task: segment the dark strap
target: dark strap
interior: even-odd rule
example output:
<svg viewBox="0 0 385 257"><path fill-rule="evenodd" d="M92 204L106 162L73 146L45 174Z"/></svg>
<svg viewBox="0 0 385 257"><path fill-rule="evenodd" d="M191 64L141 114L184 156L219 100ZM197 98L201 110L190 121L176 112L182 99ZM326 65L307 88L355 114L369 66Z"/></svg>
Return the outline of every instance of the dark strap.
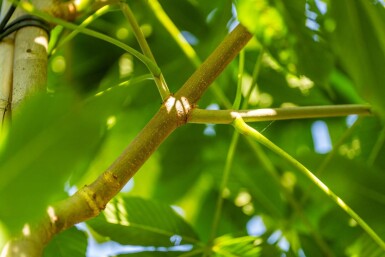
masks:
<svg viewBox="0 0 385 257"><path fill-rule="evenodd" d="M49 23L42 19L33 15L27 14L21 16L17 18L7 25L7 24L9 20L16 8L13 4L7 12L4 18L0 23L0 41L7 36L12 33L24 27L26 27L31 26L40 28L47 32L48 37L50 34L50 28L51 30Z"/></svg>

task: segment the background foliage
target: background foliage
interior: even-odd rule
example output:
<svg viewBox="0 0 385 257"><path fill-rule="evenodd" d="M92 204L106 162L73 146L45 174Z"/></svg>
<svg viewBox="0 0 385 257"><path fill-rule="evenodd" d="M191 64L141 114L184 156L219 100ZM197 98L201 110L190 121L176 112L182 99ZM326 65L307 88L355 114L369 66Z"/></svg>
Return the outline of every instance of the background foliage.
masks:
<svg viewBox="0 0 385 257"><path fill-rule="evenodd" d="M385 111L383 82L385 78L385 11L382 1L275 0L206 1L202 0L180 1L160 0L161 6L195 51L199 59L204 60L234 25L237 19L256 35L245 49L245 69L242 82L242 91L245 98L250 87L255 87L248 102L249 108L370 103L377 114L370 117L297 120L256 123L252 125L304 164L353 208L381 237L385 239L385 161L383 157L385 133L383 122ZM224 192L219 192L234 130L229 126L188 124L172 134L100 216L88 222L88 237L96 238L99 246L109 243L119 256L208 256L385 256L383 252L355 222L304 177L284 161L267 150L240 137ZM113 162L162 104L147 68L139 61L115 46L103 41L80 34L52 52L49 65L49 94L33 97L16 111L11 130L3 134L0 143L0 214L2 236L21 230L25 221L37 219L48 204L63 198L70 192L91 182ZM156 1L129 1L129 2L171 90L176 92L194 70L196 63L184 53L159 19L160 10L150 8ZM138 46L125 18L117 7L110 7L109 11L93 21L89 27L118 39L133 47ZM81 229L73 228L58 235L46 249L45 256L85 256L87 247L87 237ZM239 58L229 66L215 82L231 103L235 98ZM227 108L212 90L199 101L199 108ZM225 197L217 231L212 227L219 193ZM58 26L53 33L51 40L60 42L69 33ZM251 84L256 69L258 73L256 84ZM120 245L143 246L128 249ZM321 150L319 140L326 145Z"/></svg>

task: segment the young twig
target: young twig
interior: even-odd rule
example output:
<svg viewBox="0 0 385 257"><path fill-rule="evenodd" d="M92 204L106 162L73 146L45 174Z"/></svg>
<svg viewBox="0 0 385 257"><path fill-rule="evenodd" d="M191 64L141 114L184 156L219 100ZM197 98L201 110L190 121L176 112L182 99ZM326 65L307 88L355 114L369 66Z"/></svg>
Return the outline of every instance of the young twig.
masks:
<svg viewBox="0 0 385 257"><path fill-rule="evenodd" d="M231 124L235 117L242 117L247 122L271 121L274 120L302 119L307 118L316 118L331 117L346 116L354 114L361 115L371 115L371 107L367 105L332 105L328 106L312 106L300 107L278 108L270 108L250 110L212 110L194 109L189 118L189 123Z"/></svg>
<svg viewBox="0 0 385 257"><path fill-rule="evenodd" d="M137 40L141 48L144 55L150 59L156 64L156 61L146 40L141 29L140 28L137 22L133 13L127 3L121 2L121 4L120 5L123 13L129 22ZM167 85L162 73L158 73L160 74L153 74L154 80L157 86L159 92L163 100L168 99L166 98L170 96L170 92Z"/></svg>
<svg viewBox="0 0 385 257"><path fill-rule="evenodd" d="M302 173L310 180L334 202L352 218L356 221L359 226L384 250L385 250L385 243L371 227L352 209L337 195L330 189L309 170L302 164L268 139L256 130L245 123L241 116L239 116L234 118L233 125L237 131L252 138L269 149L276 154L288 162L292 165L299 171Z"/></svg>

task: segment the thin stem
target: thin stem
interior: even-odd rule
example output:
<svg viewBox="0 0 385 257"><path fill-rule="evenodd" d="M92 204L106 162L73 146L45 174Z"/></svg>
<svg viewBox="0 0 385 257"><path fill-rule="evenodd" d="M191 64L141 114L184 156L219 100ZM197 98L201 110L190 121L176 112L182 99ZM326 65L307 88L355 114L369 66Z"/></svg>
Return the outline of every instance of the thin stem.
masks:
<svg viewBox="0 0 385 257"><path fill-rule="evenodd" d="M152 10L154 14L160 22L169 33L174 40L186 56L197 69L202 63L199 57L191 45L187 41L179 30L173 22L169 17L157 0L149 0L147 3ZM214 95L218 100L218 101L222 103L225 108L231 108L231 104L222 90L215 81L211 86L210 89Z"/></svg>
<svg viewBox="0 0 385 257"><path fill-rule="evenodd" d="M222 212L223 204L224 200L223 198L223 194L225 190L228 183L229 178L233 161L236 150L237 145L239 138L239 133L235 131L233 135L227 155L225 166L220 186L219 190L219 194L217 199L216 206L213 223L212 224L211 235L208 243L212 243L216 236Z"/></svg>
<svg viewBox="0 0 385 257"><path fill-rule="evenodd" d="M297 201L291 192L282 184L280 180L280 176L271 161L263 150L260 145L256 143L253 139L249 137L245 137L246 140L250 147L252 151L258 159L261 165L273 179L274 181L282 191L289 204L290 204L303 223L309 230L315 241L326 256L334 256L331 250L318 231L314 227L304 213L301 206L301 202Z"/></svg>
<svg viewBox="0 0 385 257"><path fill-rule="evenodd" d="M149 0L148 3L149 6L152 10L154 14L157 18L170 34L172 37L192 63L197 67L201 64L201 60L200 59L193 48L187 41L183 36L179 30L168 16L167 14L157 0Z"/></svg>
<svg viewBox="0 0 385 257"><path fill-rule="evenodd" d="M262 61L262 58L264 54L264 49L261 49L261 51L259 54L253 69L252 78L250 85L250 87L245 98L248 100L244 102L241 109L247 109L249 104L249 100L253 91L253 89L257 89L258 90L257 80L259 75L260 70Z"/></svg>
<svg viewBox="0 0 385 257"><path fill-rule="evenodd" d="M127 3L121 2L120 6L123 13L129 22L136 38L141 48L144 55L150 59L156 64L156 61L146 40L141 29L140 28L134 15ZM160 94L162 98L162 100L165 100L170 94L170 92L162 73L158 74L154 74L154 80L156 84Z"/></svg>
<svg viewBox="0 0 385 257"><path fill-rule="evenodd" d="M355 123L346 131L333 147L332 151L329 152L318 167L314 174L319 177L330 164L333 158L338 154L338 150L340 147L353 132L356 128L362 121L362 117L359 117ZM309 198L312 191L313 184L310 184L304 192L304 194L300 200L301 204L305 204L308 199Z"/></svg>
<svg viewBox="0 0 385 257"><path fill-rule="evenodd" d="M242 97L242 81L244 70L245 55L244 50L241 50L239 56L239 65L237 79L237 87L236 96L233 105L233 109L234 109L238 110L240 106Z"/></svg>
<svg viewBox="0 0 385 257"><path fill-rule="evenodd" d="M228 152L225 166L218 195L214 217L212 225L211 234L209 241L209 244L211 244L215 238L217 233L218 228L222 212L224 199L223 194L227 186L236 149L239 139L239 132L234 131L233 135ZM241 86L242 88L242 80L244 69L244 63L245 55L243 49L241 52L240 50L239 65L238 77L237 92L236 97L233 104L233 109L239 109L241 101L242 95Z"/></svg>
<svg viewBox="0 0 385 257"><path fill-rule="evenodd" d="M314 106L300 107L278 108L272 108L248 110L212 110L194 109L189 118L189 123L199 123L222 124L231 124L235 117L241 116L246 122L253 122L277 120L296 119L310 118L331 117L345 116L353 114L364 115L371 115L371 107L367 105L331 105L329 106Z"/></svg>
<svg viewBox="0 0 385 257"><path fill-rule="evenodd" d="M385 140L385 126L384 126L379 135L376 141L368 158L367 164L368 163L369 165L373 165L375 162L378 156L381 152L381 150L384 144Z"/></svg>
<svg viewBox="0 0 385 257"><path fill-rule="evenodd" d="M120 6L121 10L129 23L138 42L141 49L145 56L146 56L154 61L155 61L154 57L150 48L140 27L131 9L126 2L121 2Z"/></svg>
<svg viewBox="0 0 385 257"><path fill-rule="evenodd" d="M50 55L55 54L55 52L65 44L71 40L78 34L81 32L78 28L85 28L86 27L95 20L113 9L111 5L106 5L97 10L91 15L86 18L78 27L77 29L74 30L61 40L59 44L53 49L48 51Z"/></svg>
<svg viewBox="0 0 385 257"><path fill-rule="evenodd" d="M299 203L288 189L283 185L280 180L280 176L274 165L263 150L260 145L259 145L249 137L244 136L251 149L255 155L259 160L261 165L273 179L273 180L278 186L282 191L289 203L293 208L300 218L305 226L308 228L315 241L326 256L330 257L334 256L332 252L327 244L323 239L319 232L315 229L309 220L303 212L300 201ZM254 66L250 87L245 98L245 100L242 105L242 109L247 109L249 104L249 100L253 91L253 89L258 87L256 82L257 82L258 77L264 52L263 48L258 57Z"/></svg>
<svg viewBox="0 0 385 257"><path fill-rule="evenodd" d="M20 7L27 12L46 20L51 23L58 24L69 29L73 30L77 30L82 33L105 41L115 45L121 48L134 56L144 63L148 67L149 71L157 76L161 75L160 74L160 70L158 66L150 59L139 52L133 48L125 44L118 40L96 31L87 28L83 28L79 26L74 24L52 16L35 8L33 5L25 1L19 3Z"/></svg>
<svg viewBox="0 0 385 257"><path fill-rule="evenodd" d="M233 124L237 131L243 134L251 137L258 142L268 148L279 156L284 159L292 165L309 179L322 191L328 196L342 209L361 226L361 228L385 251L385 243L371 227L352 209L337 195L331 190L309 170L302 164L268 139L256 130L245 123L241 117L235 117Z"/></svg>

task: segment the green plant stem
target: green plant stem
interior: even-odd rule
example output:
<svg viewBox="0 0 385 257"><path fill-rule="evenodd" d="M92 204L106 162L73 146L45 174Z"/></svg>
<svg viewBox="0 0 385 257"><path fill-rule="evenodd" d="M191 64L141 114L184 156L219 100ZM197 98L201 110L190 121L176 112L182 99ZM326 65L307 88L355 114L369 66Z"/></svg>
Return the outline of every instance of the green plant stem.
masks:
<svg viewBox="0 0 385 257"><path fill-rule="evenodd" d="M209 240L209 245L212 244L216 236L218 229L222 212L224 199L223 197L223 193L224 193L227 186L234 157L239 138L239 134L240 133L237 132L233 133L233 134L229 149L227 154L225 166L221 182L219 189L219 194L216 202L216 206L211 230L211 234Z"/></svg>
<svg viewBox="0 0 385 257"><path fill-rule="evenodd" d="M234 120L233 125L238 132L251 137L258 142L268 148L276 154L287 161L314 183L315 185L329 197L342 209L361 226L361 228L385 251L385 243L369 225L352 209L339 197L331 190L309 170L297 160L287 153L264 136L256 130L245 123L241 117L236 117Z"/></svg>
<svg viewBox="0 0 385 257"><path fill-rule="evenodd" d="M253 89L257 89L257 91L259 91L257 81L259 74L262 62L262 60L264 53L264 49L262 48L260 53L259 54L253 69L252 78L249 89L245 97L247 101L244 102L241 109L247 109L249 104L249 100L253 91Z"/></svg>
<svg viewBox="0 0 385 257"><path fill-rule="evenodd" d="M319 232L314 227L304 213L301 206L301 202L297 201L291 192L281 183L280 176L268 157L261 147L261 146L256 143L253 139L249 137L245 137L245 139L249 145L252 151L258 159L261 165L273 179L278 186L282 191L284 195L288 202L295 211L295 212L299 217L304 225L309 229L311 235L324 254L324 255L329 257L334 256L333 252L327 244L323 239Z"/></svg>
<svg viewBox="0 0 385 257"><path fill-rule="evenodd" d="M239 132L234 131L233 135L228 152L221 182L219 190L213 222L212 224L211 235L209 239L209 246L213 242L216 236L222 212L224 199L223 194L227 186L236 149L239 139ZM244 63L245 57L244 50L241 50L239 57L239 64L238 77L237 90L236 97L233 104L233 109L239 109L241 101L242 95L242 80L244 69Z"/></svg>
<svg viewBox="0 0 385 257"><path fill-rule="evenodd" d="M200 59L193 48L192 47L182 35L178 28L177 28L173 22L168 16L162 7L157 0L148 0L148 4L157 18L170 34L174 40L179 46L181 49L193 64L197 67L201 64L201 60Z"/></svg>
<svg viewBox="0 0 385 257"><path fill-rule="evenodd" d="M290 191L282 184L280 180L280 176L271 161L261 147L252 138L245 136L245 139L249 145L252 151L259 160L261 165L273 179L278 186L282 191L289 203L293 208L302 221L304 225L308 228L315 241L326 256L330 257L334 256L334 255L329 247L317 230L313 226L307 217L304 213L301 206L301 202L297 201ZM257 81L262 61L264 50L262 49L255 63L249 89L242 105L242 109L247 109L249 105L249 100L254 89L258 89Z"/></svg>
<svg viewBox="0 0 385 257"><path fill-rule="evenodd" d="M86 18L79 26L78 24L78 28L84 28L86 27L98 18L105 14L106 13L112 10L112 6L110 5L106 5L97 10L91 15ZM51 49L48 50L49 54L50 55L55 54L55 52L65 44L71 40L78 34L80 33L80 30L78 29L73 30L73 31L60 41L60 42L54 49L50 50Z"/></svg>
<svg viewBox="0 0 385 257"><path fill-rule="evenodd" d="M363 117L359 117L357 121L346 131L333 147L332 151L329 152L318 167L314 174L319 177L326 169L330 164L332 160L338 153L338 151L340 147L353 132L362 121ZM310 184L304 192L304 194L300 200L300 201L302 205L306 203L306 202L310 196L312 191L313 184Z"/></svg>
<svg viewBox="0 0 385 257"><path fill-rule="evenodd" d="M32 227L28 236L22 235L18 238L9 241L3 249L2 256L10 257L23 255L31 257L40 256L44 247L54 235L73 226L74 224L85 221L98 215L105 207L108 202L118 193L166 138L178 127L186 123L191 110L209 86L233 59L252 37L245 27L238 25L221 43L200 67L191 76L174 96L170 96L162 105L160 109L149 122L108 169L101 174L96 180L89 185L84 187L70 197L58 203L52 205L55 215L54 219L47 214L38 225Z"/></svg>
<svg viewBox="0 0 385 257"><path fill-rule="evenodd" d="M238 110L240 107L241 102L242 98L242 81L244 70L245 55L244 50L242 50L239 55L239 65L237 79L237 87L235 99L233 105L233 109Z"/></svg>
<svg viewBox="0 0 385 257"><path fill-rule="evenodd" d="M382 147L384 146L385 138L385 126L384 126L381 131L371 151L367 161L368 165L373 165L375 162L378 156L381 152Z"/></svg>
<svg viewBox="0 0 385 257"><path fill-rule="evenodd" d="M318 245L324 254L326 256L330 257L334 256L332 252L327 244L317 230L313 227L311 223L303 212L300 203L295 199L290 191L284 186L282 184L280 180L280 176L274 166L261 147L254 141L249 137L244 136L247 142L257 158L259 159L262 166L273 179L278 186L282 191L289 203L298 215L302 221L304 225L308 228L315 241ZM255 87L258 91L257 81L261 65L263 55L264 51L262 50L258 57L254 66L252 77L247 94L242 105L242 109L247 109L249 105L249 100ZM275 209L272 205L269 209L273 211ZM268 201L264 204L268 207Z"/></svg>
<svg viewBox="0 0 385 257"><path fill-rule="evenodd" d="M279 108L272 108L249 110L212 110L194 109L189 118L189 123L200 123L223 124L231 124L235 117L241 116L246 122L253 122L277 120L296 119L310 118L331 117L345 116L353 114L364 115L371 115L371 107L366 105L331 105L329 106L313 106L301 107Z"/></svg>
<svg viewBox="0 0 385 257"><path fill-rule="evenodd" d="M202 62L191 45L187 41L182 34L169 17L157 0L149 0L147 3L152 10L154 14L160 22L169 33L174 40L186 56L197 69L200 66ZM221 89L214 81L210 88L210 89L214 95L223 106L227 108L231 108L231 104Z"/></svg>
<svg viewBox="0 0 385 257"><path fill-rule="evenodd" d="M141 48L144 55L150 59L156 64L156 61L146 40L141 29L140 28L133 13L127 3L121 2L120 6L123 13L126 18L129 22L136 38ZM158 74L158 75L154 74L154 80L157 86L159 92L162 98L162 100L165 100L170 94L170 92L162 73Z"/></svg>
<svg viewBox="0 0 385 257"><path fill-rule="evenodd" d="M51 23L58 24L66 28L73 30L77 30L82 33L105 41L117 46L121 48L134 56L144 63L148 68L152 74L159 76L161 72L158 66L150 59L133 48L125 44L118 40L108 36L96 31L86 28L84 28L74 24L52 16L35 8L33 5L28 2L23 1L19 3L19 7L20 7L27 12L32 14L45 20Z"/></svg>

